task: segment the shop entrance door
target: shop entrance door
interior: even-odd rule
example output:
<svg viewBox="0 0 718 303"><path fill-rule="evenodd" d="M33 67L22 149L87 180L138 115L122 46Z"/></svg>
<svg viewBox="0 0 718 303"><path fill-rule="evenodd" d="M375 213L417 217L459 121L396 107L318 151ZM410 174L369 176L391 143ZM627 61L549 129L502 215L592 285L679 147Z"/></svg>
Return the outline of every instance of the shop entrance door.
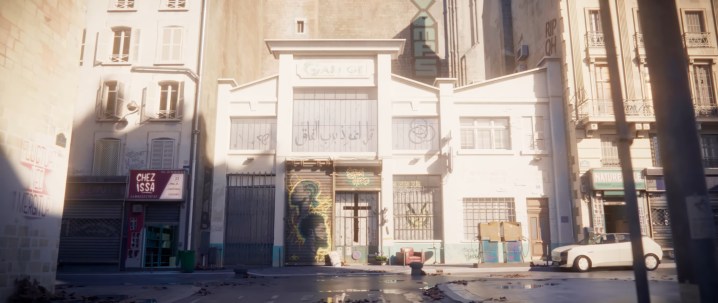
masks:
<svg viewBox="0 0 718 303"><path fill-rule="evenodd" d="M334 243L335 249L341 254L342 259L345 263L364 264L368 262L367 256L376 254L378 250L378 239L376 213L378 196L377 192L336 192L336 198L334 227Z"/></svg>
<svg viewBox="0 0 718 303"><path fill-rule="evenodd" d="M549 254L551 248L550 245L551 241L550 236L548 200L544 198L542 199L527 199L527 211L529 222L529 238L532 254L532 260L548 260Z"/></svg>
<svg viewBox="0 0 718 303"><path fill-rule="evenodd" d="M144 267L152 268L161 267L173 267L177 266L177 262L176 258L177 252L177 248L178 226L174 225L147 224L145 230Z"/></svg>

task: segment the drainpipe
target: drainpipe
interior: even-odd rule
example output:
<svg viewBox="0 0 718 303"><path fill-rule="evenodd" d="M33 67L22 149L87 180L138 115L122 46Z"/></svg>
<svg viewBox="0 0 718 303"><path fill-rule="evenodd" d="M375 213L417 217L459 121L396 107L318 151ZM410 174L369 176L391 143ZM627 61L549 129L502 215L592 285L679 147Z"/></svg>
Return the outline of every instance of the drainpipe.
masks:
<svg viewBox="0 0 718 303"><path fill-rule="evenodd" d="M206 21L206 11L207 1L203 0L201 6L201 14L199 44L199 49L197 61L197 86L195 91L194 110L192 125L191 145L190 164L190 188L189 205L187 217L186 250L190 250L192 247L191 243L192 239L192 233L194 226L193 221L194 216L193 216L195 200L196 179L197 171L197 150L199 130L199 102L201 94L202 74L204 46L205 46L204 41Z"/></svg>

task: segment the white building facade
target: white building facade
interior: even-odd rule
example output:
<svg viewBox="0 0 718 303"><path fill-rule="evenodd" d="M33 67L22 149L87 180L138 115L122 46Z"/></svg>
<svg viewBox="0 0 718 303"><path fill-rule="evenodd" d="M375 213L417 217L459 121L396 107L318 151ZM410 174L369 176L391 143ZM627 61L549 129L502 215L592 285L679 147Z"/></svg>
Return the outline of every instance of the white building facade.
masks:
<svg viewBox="0 0 718 303"><path fill-rule="evenodd" d="M202 9L200 1L169 0L137 1L107 0L103 1L88 1L86 27L83 34L81 61L81 83L73 128L78 138L72 142L68 176L68 184L61 236L59 259L60 265L83 263L111 264L123 268L178 267L178 252L186 248L189 175L192 159L193 128Z"/></svg>
<svg viewBox="0 0 718 303"><path fill-rule="evenodd" d="M406 246L424 253L426 263L526 262L543 257L551 243L572 242L569 172L559 65L548 60L543 67L486 82L455 88L453 79L437 79L434 87L392 74L390 61L403 52L404 40L266 40L267 47L279 62L277 75L239 86L232 80L220 80L217 109L210 244L222 257L223 266L259 264L276 266L325 263L328 255L338 254L344 263L369 263L375 255L387 255L392 263L401 263L396 253Z"/></svg>

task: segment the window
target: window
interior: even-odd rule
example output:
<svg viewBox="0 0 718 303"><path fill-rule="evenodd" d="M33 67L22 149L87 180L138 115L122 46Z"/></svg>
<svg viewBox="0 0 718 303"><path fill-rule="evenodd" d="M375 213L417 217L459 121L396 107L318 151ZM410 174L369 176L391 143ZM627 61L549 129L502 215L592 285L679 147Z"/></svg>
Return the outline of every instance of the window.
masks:
<svg viewBox="0 0 718 303"><path fill-rule="evenodd" d="M515 204L513 198L463 198L464 216L464 239L469 241L478 240L478 227L479 223L486 223L494 221L512 222L516 222Z"/></svg>
<svg viewBox="0 0 718 303"><path fill-rule="evenodd" d="M709 38L710 34L706 32L706 26L704 16L702 11L685 11L685 32L684 36L686 47L697 48L712 47Z"/></svg>
<svg viewBox="0 0 718 303"><path fill-rule="evenodd" d="M415 176L393 176L393 183L394 226L395 240L430 240L441 239L442 229L441 217L442 219L441 208L440 176L413 175Z"/></svg>
<svg viewBox="0 0 718 303"><path fill-rule="evenodd" d="M114 176L119 175L120 153L121 143L119 139L109 138L98 139L95 143L93 158L93 175L104 176Z"/></svg>
<svg viewBox="0 0 718 303"><path fill-rule="evenodd" d="M178 62L182 60L182 55L183 27L173 26L163 27L162 34L160 61L163 62Z"/></svg>
<svg viewBox="0 0 718 303"><path fill-rule="evenodd" d="M133 9L134 7L135 1L133 0L114 0L112 4L113 8L113 9L126 10Z"/></svg>
<svg viewBox="0 0 718 303"><path fill-rule="evenodd" d="M174 168L174 160L175 140L168 138L158 138L151 141L150 153L149 168L152 169L169 169Z"/></svg>
<svg viewBox="0 0 718 303"><path fill-rule="evenodd" d="M159 105L158 118L163 119L176 119L180 118L178 111L178 106L184 102L182 88L183 90L183 82L173 81L160 82L160 94Z"/></svg>
<svg viewBox="0 0 718 303"><path fill-rule="evenodd" d="M472 46L479 43L479 31L478 22L479 20L477 16L477 7L476 0L470 0L469 5L470 20L471 40L471 44Z"/></svg>
<svg viewBox="0 0 718 303"><path fill-rule="evenodd" d="M544 135L544 120L542 116L526 116L522 118L522 125L524 133L524 148L528 150L540 151L546 149Z"/></svg>
<svg viewBox="0 0 718 303"><path fill-rule="evenodd" d="M603 32L601 21L600 10L588 10L588 22L587 39L588 47L604 46L605 42Z"/></svg>
<svg viewBox="0 0 718 303"><path fill-rule="evenodd" d="M437 118L393 118L393 133L392 137L394 150L419 150L423 151L434 150L438 150L439 146L439 132L438 134L439 124Z"/></svg>
<svg viewBox="0 0 718 303"><path fill-rule="evenodd" d="M701 111L706 110L710 111L716 104L715 99L714 82L712 69L710 64L695 64L693 67L694 95L694 104L697 110Z"/></svg>
<svg viewBox="0 0 718 303"><path fill-rule="evenodd" d="M601 162L603 167L616 167L620 166L618 151L617 140L615 135L601 135L600 139L601 141L601 156L602 154Z"/></svg>
<svg viewBox="0 0 718 303"><path fill-rule="evenodd" d="M611 94L611 86L609 72L607 64L594 64L596 83L596 92L594 110L596 110L596 115L614 115Z"/></svg>
<svg viewBox="0 0 718 303"><path fill-rule="evenodd" d="M182 9L186 8L186 0L165 0L165 7L168 9Z"/></svg>
<svg viewBox="0 0 718 303"><path fill-rule="evenodd" d="M662 162L660 153L659 142L658 136L655 134L651 134L650 137L650 144L652 160L652 165L655 167L662 167Z"/></svg>
<svg viewBox="0 0 718 303"><path fill-rule="evenodd" d="M377 148L377 112L376 89L369 88L296 88L294 95L292 141L292 151L297 152L374 152Z"/></svg>
<svg viewBox="0 0 718 303"><path fill-rule="evenodd" d="M98 119L118 119L122 117L122 110L125 105L124 88L123 84L118 81L104 81L98 91L98 95L97 100L98 104L97 108L98 112Z"/></svg>
<svg viewBox="0 0 718 303"><path fill-rule="evenodd" d="M129 62L130 47L131 35L131 29L126 27L121 27L117 28L113 28L113 38L111 58L111 62Z"/></svg>
<svg viewBox="0 0 718 303"><path fill-rule="evenodd" d="M709 135L700 135L701 143L702 159L704 167L718 167L718 135L711 134Z"/></svg>
<svg viewBox="0 0 718 303"><path fill-rule="evenodd" d="M643 79L643 94L644 100L652 100L652 86L651 86L649 70L647 65L642 65L641 75Z"/></svg>
<svg viewBox="0 0 718 303"><path fill-rule="evenodd" d="M686 23L686 33L700 33L705 32L705 25L704 20L703 13L699 11L689 11L685 13Z"/></svg>
<svg viewBox="0 0 718 303"><path fill-rule="evenodd" d="M231 118L230 143L230 150L263 150L267 151L276 149L276 119L272 118Z"/></svg>
<svg viewBox="0 0 718 303"><path fill-rule="evenodd" d="M305 21L303 20L297 20L296 23L296 33L300 34L304 34L305 32Z"/></svg>
<svg viewBox="0 0 718 303"><path fill-rule="evenodd" d="M489 117L491 118L461 118L461 149L482 149L505 150L510 150L509 118Z"/></svg>

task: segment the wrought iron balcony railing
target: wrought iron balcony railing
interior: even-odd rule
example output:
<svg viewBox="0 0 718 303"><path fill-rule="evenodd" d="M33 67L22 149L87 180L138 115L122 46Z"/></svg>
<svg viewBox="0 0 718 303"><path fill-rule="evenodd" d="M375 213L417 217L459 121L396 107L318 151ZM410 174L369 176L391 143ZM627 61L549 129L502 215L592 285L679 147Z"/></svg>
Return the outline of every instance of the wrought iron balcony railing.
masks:
<svg viewBox="0 0 718 303"><path fill-rule="evenodd" d="M588 47L604 47L605 45L605 41L604 34L601 32L587 32L586 35L586 42Z"/></svg>
<svg viewBox="0 0 718 303"><path fill-rule="evenodd" d="M578 110L579 118L602 116L613 116L614 114L612 100L600 99L589 99L578 105ZM653 117L654 113L652 100L644 99L635 99L633 100L624 100L623 103L625 113L627 117Z"/></svg>
<svg viewBox="0 0 718 303"><path fill-rule="evenodd" d="M709 32L685 32L684 35L684 43L687 48L709 48L714 47L711 41Z"/></svg>
<svg viewBox="0 0 718 303"><path fill-rule="evenodd" d="M702 118L711 117L718 117L718 105L714 104L698 104L694 102L694 109L696 117L704 117Z"/></svg>

